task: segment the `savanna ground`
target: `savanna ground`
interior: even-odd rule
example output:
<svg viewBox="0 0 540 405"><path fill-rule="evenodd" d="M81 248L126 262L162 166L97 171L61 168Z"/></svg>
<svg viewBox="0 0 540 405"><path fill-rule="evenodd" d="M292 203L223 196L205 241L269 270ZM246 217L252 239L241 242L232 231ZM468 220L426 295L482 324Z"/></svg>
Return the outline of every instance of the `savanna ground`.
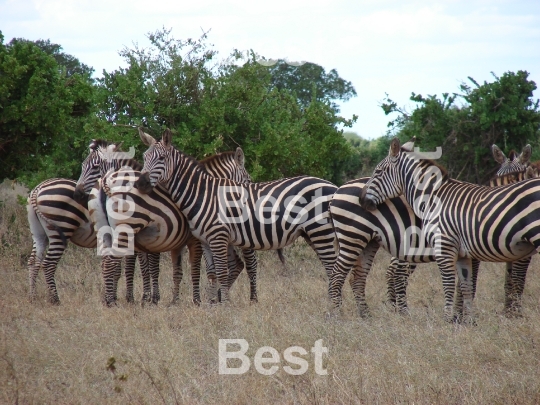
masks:
<svg viewBox="0 0 540 405"><path fill-rule="evenodd" d="M225 307L193 306L186 265L179 306L167 307L171 297L171 269L168 255L162 255L162 300L158 306L127 305L124 298L125 284L120 282L120 302L117 308L105 308L101 303L101 283L98 258L94 252L70 245L58 268L56 279L61 301L61 306L48 305L43 273L39 276L37 302L29 304L26 259L31 250L31 240L24 207L6 203L0 210L0 404L116 404L185 403L266 404L270 403L367 404L413 403L418 404L540 404L540 290L539 257L534 258L529 273L523 302L524 318L508 319L501 315L503 303L503 264L482 264L476 304L477 326L462 327L442 321L443 298L439 273L435 265L422 265L411 278L409 290L410 316L399 316L383 305L385 297L385 270L390 256L380 251L368 280L367 298L373 314L370 319L358 319L349 285L345 290L344 313L339 319L326 320L327 284L322 266L304 242L298 242L285 250L289 268L285 276L275 252L259 253L259 304L249 304L247 275L243 274L232 291L232 304ZM308 353L309 370L303 375L291 376L281 368L272 376L261 375L253 367L244 375L218 375L218 342L219 338L244 338L250 344L248 355L252 360L257 348L270 345L282 353L287 347L297 345L309 351L316 340L322 339L329 352L324 358L327 376L315 375L313 357ZM136 294L141 297L141 283L137 273Z"/></svg>

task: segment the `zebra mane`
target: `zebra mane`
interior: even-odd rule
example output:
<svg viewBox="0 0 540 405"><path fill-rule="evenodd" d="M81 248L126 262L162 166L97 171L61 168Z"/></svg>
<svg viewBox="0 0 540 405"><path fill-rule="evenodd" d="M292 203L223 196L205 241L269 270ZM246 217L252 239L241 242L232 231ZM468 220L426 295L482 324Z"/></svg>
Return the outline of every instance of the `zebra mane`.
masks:
<svg viewBox="0 0 540 405"><path fill-rule="evenodd" d="M197 167L202 170L205 174L209 174L206 169L206 168L202 162L206 162L211 161L214 156L211 156L200 161L193 157L178 149L173 147L173 151L174 150L181 155L180 156L184 159L189 163Z"/></svg>
<svg viewBox="0 0 540 405"><path fill-rule="evenodd" d="M93 139L89 145L89 149L92 151L97 151L95 150L101 149L106 150L109 145L111 145L111 143L106 140L102 139Z"/></svg>
<svg viewBox="0 0 540 405"><path fill-rule="evenodd" d="M199 161L199 163L204 164L212 162L216 160L220 160L225 157L232 157L234 160L235 151L225 151L227 152L223 152L212 155L204 158Z"/></svg>
<svg viewBox="0 0 540 405"><path fill-rule="evenodd" d="M444 167L434 160L430 159L419 159L422 161L427 163L428 165L437 167L440 171L444 179L445 178L449 178L448 170Z"/></svg>
<svg viewBox="0 0 540 405"><path fill-rule="evenodd" d="M514 150L512 148L508 154L508 159L509 161L513 161L518 155L518 153Z"/></svg>

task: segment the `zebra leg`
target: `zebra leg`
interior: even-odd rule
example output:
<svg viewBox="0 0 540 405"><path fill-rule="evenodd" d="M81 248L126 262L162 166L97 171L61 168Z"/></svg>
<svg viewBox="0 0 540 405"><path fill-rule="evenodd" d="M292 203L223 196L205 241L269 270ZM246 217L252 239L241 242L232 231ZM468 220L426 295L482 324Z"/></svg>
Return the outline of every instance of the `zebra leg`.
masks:
<svg viewBox="0 0 540 405"><path fill-rule="evenodd" d="M210 304L215 304L219 302L216 273L213 256L211 251L208 245L203 244L203 253L206 266L206 271L209 284L207 290L208 299Z"/></svg>
<svg viewBox="0 0 540 405"><path fill-rule="evenodd" d="M45 230L38 218L36 213L31 205L27 205L28 215L28 219L33 241L33 246L31 254L28 261L29 281L29 298L32 303L35 298L36 281L48 243L48 238Z"/></svg>
<svg viewBox="0 0 540 405"><path fill-rule="evenodd" d="M387 298L385 303L391 307L395 307L396 303L395 286L395 275L397 267L399 264L399 259L392 257L390 264L387 269L386 273L387 289Z"/></svg>
<svg viewBox="0 0 540 405"><path fill-rule="evenodd" d="M455 265L455 259L452 257L449 258L447 257L436 256L437 265L438 265L442 280L445 303L444 306L444 317L445 321L450 322L454 322L453 311L455 283L456 279L455 276L456 272Z"/></svg>
<svg viewBox="0 0 540 405"><path fill-rule="evenodd" d="M460 258L456 263L458 278L459 276L459 284L463 299L463 312L462 317L454 318L459 322L474 323L473 308L473 297L472 264L472 260L469 258ZM455 314L453 315L457 316L460 314Z"/></svg>
<svg viewBox="0 0 540 405"><path fill-rule="evenodd" d="M182 251L185 247L183 246L179 248L171 251L171 259L173 267L173 287L171 305L176 305L180 299L180 285L182 282L182 278L184 275L184 271L182 268ZM188 242L188 244L193 243L193 237ZM190 259L191 257L191 251L190 253Z"/></svg>
<svg viewBox="0 0 540 405"><path fill-rule="evenodd" d="M152 296L151 300L152 304L158 304L160 297L159 285L160 263L160 253L148 253L148 258L151 280L152 278Z"/></svg>
<svg viewBox="0 0 540 405"><path fill-rule="evenodd" d="M49 247L44 259L42 262L42 266L44 270L45 278L49 292L49 301L53 304L57 305L60 304L55 281L55 274L59 260L60 260L66 248L59 235L49 235Z"/></svg>
<svg viewBox="0 0 540 405"><path fill-rule="evenodd" d="M108 256L103 256L101 265L102 267L102 275L104 282L104 286L105 290L104 295L104 301L105 305L109 307L115 305L117 301L117 283L121 273L121 264L122 256L114 256L106 255Z"/></svg>
<svg viewBox="0 0 540 405"><path fill-rule="evenodd" d="M379 248L379 244L375 241L371 241L365 248L362 253L358 258L353 268L353 277L351 280L351 285L357 306L359 316L365 318L370 316L369 310L366 299L365 294L366 280L371 268L375 256Z"/></svg>
<svg viewBox="0 0 540 405"><path fill-rule="evenodd" d="M139 261L140 268L143 281L143 293L141 303L143 305L148 302L151 302L151 279L149 265L148 254L143 252L137 252L137 257Z"/></svg>
<svg viewBox="0 0 540 405"><path fill-rule="evenodd" d="M454 307L454 320L462 319L463 315L463 296L461 288L459 281L456 284L456 295ZM480 263L481 262L475 259L472 259L472 298L474 299L476 294L476 290L478 274ZM506 290L506 284L505 286L505 292Z"/></svg>
<svg viewBox="0 0 540 405"><path fill-rule="evenodd" d="M191 238L188 242L189 256L189 260L191 269L192 291L192 301L195 305L199 306L201 304L200 289L201 260L203 253L202 245L200 241L195 238Z"/></svg>
<svg viewBox="0 0 540 405"><path fill-rule="evenodd" d="M126 301L129 303L134 303L134 295L133 291L134 285L134 274L137 255L130 255L125 257L125 269L126 291Z"/></svg>
<svg viewBox="0 0 540 405"><path fill-rule="evenodd" d="M243 249L243 255L246 262L246 270L249 278L250 284L250 299L251 303L258 303L257 290L257 259L255 251L251 249Z"/></svg>
<svg viewBox="0 0 540 405"><path fill-rule="evenodd" d="M416 269L416 265L405 261L399 260L397 264L394 283L396 302L396 308L399 314L408 314L407 295L406 291L408 285L408 281L410 277Z"/></svg>
<svg viewBox="0 0 540 405"><path fill-rule="evenodd" d="M228 282L229 287L230 289L244 268L244 263L232 245L229 245L228 250L228 267L229 269ZM244 259L246 259L246 255L249 250L249 249L243 251Z"/></svg>
<svg viewBox="0 0 540 405"><path fill-rule="evenodd" d="M528 257L511 263L507 263L507 268L505 276L505 315L508 317L522 317L522 297L524 289L527 271L532 257Z"/></svg>
<svg viewBox="0 0 540 405"><path fill-rule="evenodd" d="M342 293L343 285L347 276L353 267L355 267L356 262L360 260L360 251L356 250L350 250L340 249L338 256L334 264L332 272L329 281L329 286L328 293L331 304L334 310L340 308L342 304ZM357 282L355 278L363 276L358 273L354 278L353 284ZM353 292L356 291L353 286Z"/></svg>
<svg viewBox="0 0 540 405"><path fill-rule="evenodd" d="M173 283L172 300L170 305L175 305L179 303L180 285L183 277L182 258L182 253L183 247L171 251L171 258L173 269Z"/></svg>
<svg viewBox="0 0 540 405"><path fill-rule="evenodd" d="M219 239L212 242L210 246L212 253L215 266L217 279L220 285L221 297L221 302L226 304L229 300L228 270L228 244L226 240L222 239Z"/></svg>

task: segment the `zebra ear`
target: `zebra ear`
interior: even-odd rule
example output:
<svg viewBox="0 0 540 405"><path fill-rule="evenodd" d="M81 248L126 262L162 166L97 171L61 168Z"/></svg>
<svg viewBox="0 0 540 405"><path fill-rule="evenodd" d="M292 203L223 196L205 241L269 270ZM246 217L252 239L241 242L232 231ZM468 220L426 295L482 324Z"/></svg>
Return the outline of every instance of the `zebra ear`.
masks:
<svg viewBox="0 0 540 405"><path fill-rule="evenodd" d="M500 164L502 164L507 161L506 157L502 151L497 145L493 144L492 146L492 150L493 156L496 162Z"/></svg>
<svg viewBox="0 0 540 405"><path fill-rule="evenodd" d="M401 148L400 142L398 138L394 138L391 143L389 151L389 156L393 157L397 157L399 155Z"/></svg>
<svg viewBox="0 0 540 405"><path fill-rule="evenodd" d="M243 151L240 147L237 147L235 154L235 160L240 167L244 167L245 161L245 157Z"/></svg>
<svg viewBox="0 0 540 405"><path fill-rule="evenodd" d="M114 144L114 146L113 150L115 151L119 151L123 143L123 141L119 142L118 142Z"/></svg>
<svg viewBox="0 0 540 405"><path fill-rule="evenodd" d="M95 151L97 147L97 143L96 139L92 139L91 143L90 141L89 148L91 152Z"/></svg>
<svg viewBox="0 0 540 405"><path fill-rule="evenodd" d="M518 158L520 163L524 165L528 163L529 163L531 156L532 152L530 143L529 145L528 143L523 149L521 153Z"/></svg>
<svg viewBox="0 0 540 405"><path fill-rule="evenodd" d="M150 146L156 143L156 140L150 135L146 133L139 127L138 130L140 138L142 141L146 146Z"/></svg>
<svg viewBox="0 0 540 405"><path fill-rule="evenodd" d="M170 130L170 129L166 128L162 136L162 144L167 148L169 148L172 144L172 134Z"/></svg>

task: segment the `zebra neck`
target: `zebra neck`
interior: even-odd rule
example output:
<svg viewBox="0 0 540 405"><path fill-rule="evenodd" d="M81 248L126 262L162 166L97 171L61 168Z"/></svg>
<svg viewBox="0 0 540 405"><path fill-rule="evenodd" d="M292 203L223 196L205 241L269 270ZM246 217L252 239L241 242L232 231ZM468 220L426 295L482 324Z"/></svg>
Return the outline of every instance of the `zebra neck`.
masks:
<svg viewBox="0 0 540 405"><path fill-rule="evenodd" d="M165 185L170 194L172 199L189 221L200 214L201 209L208 209L208 207L204 208L204 202L212 196L216 185L216 179L212 177L199 165L197 161L184 155L184 154L177 151L173 156L173 166L175 169L170 179Z"/></svg>
<svg viewBox="0 0 540 405"><path fill-rule="evenodd" d="M448 175L445 170L429 160L416 160L412 158L406 158L401 166L400 174L402 175L403 193L407 201L417 216L424 218L426 209L433 210L432 204L437 204L439 200L438 196L445 188L449 180Z"/></svg>
<svg viewBox="0 0 540 405"><path fill-rule="evenodd" d="M134 159L130 158L130 159L125 158L123 159L119 159L107 160L105 164L102 166L101 173L101 177L110 172L115 172L119 170L123 167L128 166L137 171L141 171L143 167L141 164Z"/></svg>

